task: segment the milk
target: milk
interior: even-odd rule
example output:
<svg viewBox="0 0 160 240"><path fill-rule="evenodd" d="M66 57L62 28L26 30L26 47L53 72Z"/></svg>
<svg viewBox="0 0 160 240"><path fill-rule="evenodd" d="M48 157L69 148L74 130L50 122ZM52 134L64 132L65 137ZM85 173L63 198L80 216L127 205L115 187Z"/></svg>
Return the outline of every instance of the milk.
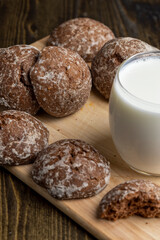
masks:
<svg viewBox="0 0 160 240"><path fill-rule="evenodd" d="M112 89L110 98L109 109L110 113L109 116L111 132L113 140L118 151L123 160L131 167L140 172L151 174L160 175L160 52L151 56L148 54L141 54L132 58L122 65L115 79Z"/></svg>
<svg viewBox="0 0 160 240"><path fill-rule="evenodd" d="M135 96L143 100L154 103L160 104L160 59L156 58L150 57L151 58L138 60L133 63L128 65L128 66L123 68L120 72L119 77L121 83L126 90Z"/></svg>

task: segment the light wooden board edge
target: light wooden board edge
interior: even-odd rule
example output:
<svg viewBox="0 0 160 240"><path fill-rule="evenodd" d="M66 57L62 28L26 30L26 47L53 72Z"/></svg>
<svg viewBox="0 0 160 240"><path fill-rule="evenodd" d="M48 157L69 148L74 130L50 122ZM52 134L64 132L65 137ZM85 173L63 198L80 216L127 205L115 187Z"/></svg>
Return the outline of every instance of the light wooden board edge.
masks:
<svg viewBox="0 0 160 240"><path fill-rule="evenodd" d="M106 240L106 235L107 234L105 234L98 232L97 231L92 223L87 223L86 225L86 219L82 217L80 218L77 214L77 218L75 214L75 213L68 205L64 203L66 201L60 201L53 198L48 194L46 190L39 186L30 179L21 177L26 175L21 174L15 169L11 167L5 167L5 169L6 169L15 176L31 188L47 200L52 204L57 207L57 208L68 216L72 219L89 232L97 238L99 239ZM74 201L78 201L76 200L71 200ZM111 239L109 238L107 238L107 239Z"/></svg>

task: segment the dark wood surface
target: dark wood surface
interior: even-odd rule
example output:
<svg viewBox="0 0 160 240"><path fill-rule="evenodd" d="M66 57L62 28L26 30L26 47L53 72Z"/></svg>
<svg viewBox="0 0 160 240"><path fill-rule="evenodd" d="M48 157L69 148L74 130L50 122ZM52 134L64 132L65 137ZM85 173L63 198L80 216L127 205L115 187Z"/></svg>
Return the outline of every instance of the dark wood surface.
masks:
<svg viewBox="0 0 160 240"><path fill-rule="evenodd" d="M145 41L154 46L160 48L160 0L83 0L0 0L0 47L6 47L12 45L25 43L29 44L48 35L54 27L68 19L76 17L91 17L104 23L112 29L117 37L122 36L129 36L138 38ZM0 170L0 240L25 240L59 240L63 239L68 240L72 239L77 240L85 239L86 240L96 239L40 196L1 167Z"/></svg>

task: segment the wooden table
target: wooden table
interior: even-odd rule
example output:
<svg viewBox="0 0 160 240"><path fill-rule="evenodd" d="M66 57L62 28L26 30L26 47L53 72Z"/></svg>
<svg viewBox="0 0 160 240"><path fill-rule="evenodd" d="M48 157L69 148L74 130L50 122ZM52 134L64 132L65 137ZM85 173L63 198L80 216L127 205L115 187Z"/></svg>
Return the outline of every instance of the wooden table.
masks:
<svg viewBox="0 0 160 240"><path fill-rule="evenodd" d="M120 0L48 0L0 0L0 47L6 47L12 45L25 43L29 44L48 35L53 28L64 21L71 18L78 17L91 17L104 23L110 27L114 32L116 36L129 36L139 38L159 48L160 48L160 0L136 0L134 1ZM84 230L36 193L1 167L0 172L0 240L15 240L22 239L44 240L79 239L96 239Z"/></svg>

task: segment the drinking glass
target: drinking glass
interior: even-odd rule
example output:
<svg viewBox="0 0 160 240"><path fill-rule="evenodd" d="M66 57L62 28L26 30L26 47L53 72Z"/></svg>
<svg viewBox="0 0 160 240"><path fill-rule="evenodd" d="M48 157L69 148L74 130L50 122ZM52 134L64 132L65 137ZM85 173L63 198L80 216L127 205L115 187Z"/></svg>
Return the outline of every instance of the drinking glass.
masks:
<svg viewBox="0 0 160 240"><path fill-rule="evenodd" d="M149 58L156 59L160 60L160 51L155 52L150 52L137 54L128 59L121 64L116 74L113 84L110 97L109 106L109 120L112 138L115 145L121 157L131 168L140 173L152 175L160 175L160 104L149 102L138 97L129 92L124 86L121 77L121 71L126 69L130 64L134 64L135 61L144 60ZM154 82L154 71L152 74ZM145 92L145 85L144 90ZM160 74L160 68L159 71Z"/></svg>

